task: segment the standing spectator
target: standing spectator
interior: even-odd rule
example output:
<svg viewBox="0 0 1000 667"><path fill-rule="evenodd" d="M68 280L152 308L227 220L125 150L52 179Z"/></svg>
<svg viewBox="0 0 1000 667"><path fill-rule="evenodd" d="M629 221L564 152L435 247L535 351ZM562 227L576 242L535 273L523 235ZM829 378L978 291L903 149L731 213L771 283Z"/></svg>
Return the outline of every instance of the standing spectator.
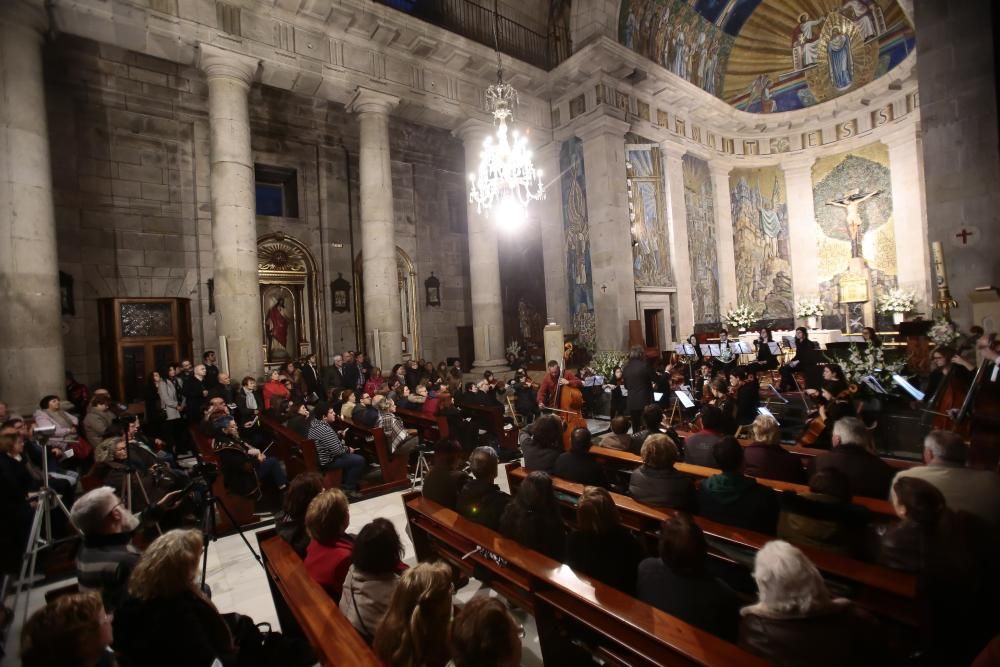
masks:
<svg viewBox="0 0 1000 667"><path fill-rule="evenodd" d="M462 462L460 445L455 440L441 440L434 446L434 463L431 469L424 477L422 487L423 496L449 509L456 509L459 495L463 487L470 479L469 475L459 468Z"/></svg>
<svg viewBox="0 0 1000 667"><path fill-rule="evenodd" d="M577 502L577 517L578 529L569 534L566 550L566 562L576 571L595 578L630 595L634 594L636 570L643 555L642 548L630 530L623 526L616 506L609 492L605 489L597 487L586 487Z"/></svg>
<svg viewBox="0 0 1000 667"><path fill-rule="evenodd" d="M177 376L177 364L171 364L167 369L167 375L157 386L161 406L164 412L164 419L163 434L176 454L183 450L190 451L189 438L187 428L188 424L184 418L185 407L183 403L183 396Z"/></svg>
<svg viewBox="0 0 1000 667"><path fill-rule="evenodd" d="M33 515L32 508L28 500L28 494L39 486L26 467L17 459L23 446L13 434L0 435L0 567L0 573L16 572L21 563L30 533Z"/></svg>
<svg viewBox="0 0 1000 667"><path fill-rule="evenodd" d="M552 414L547 414L538 418L525 430L530 432L530 437L520 444L523 455L525 468L529 470L537 470L552 473L558 458L564 451L562 443L563 422L560 418Z"/></svg>
<svg viewBox="0 0 1000 667"><path fill-rule="evenodd" d="M399 536L391 521L384 518L375 518L372 522L363 527L355 540L352 557L352 563L345 579L339 609L368 643L372 642L376 630L387 610L394 591L406 566L401 561L403 549Z"/></svg>
<svg viewBox="0 0 1000 667"><path fill-rule="evenodd" d="M113 639L112 620L102 604L99 596L92 592L81 592L59 596L31 615L21 632L20 647L20 659L22 667L90 667L111 666L116 663L109 647Z"/></svg>
<svg viewBox="0 0 1000 667"><path fill-rule="evenodd" d="M256 380L251 376L246 376L242 379L240 389L235 398L235 418L240 426L241 430L247 430L259 427L259 423L263 402L261 391L257 389Z"/></svg>
<svg viewBox="0 0 1000 667"><path fill-rule="evenodd" d="M780 442L780 430L778 422L770 415L759 415L754 419L752 427L753 443L744 448L744 473L753 477L802 484L805 479L805 473L798 457L782 448Z"/></svg>
<svg viewBox="0 0 1000 667"><path fill-rule="evenodd" d="M652 387L654 379L653 374L645 361L642 347L636 345L630 349L628 362L623 370L623 377L626 396L626 409L629 414L634 434L639 430L642 423L643 409L653 402Z"/></svg>
<svg viewBox="0 0 1000 667"><path fill-rule="evenodd" d="M559 455L553 469L553 474L561 479L582 484L608 488L608 481L603 468L589 453L592 444L590 431L586 428L580 427L575 429L571 435L570 450Z"/></svg>
<svg viewBox="0 0 1000 667"><path fill-rule="evenodd" d="M469 465L473 478L465 483L458 495L457 504L457 512L466 518L494 530L499 530L501 516L510 499L509 495L501 491L495 483L498 467L498 458L496 452L490 447L476 447L469 458Z"/></svg>
<svg viewBox="0 0 1000 667"><path fill-rule="evenodd" d="M495 597L479 596L468 602L456 616L452 625L451 643L453 663L455 667L518 667L521 663L521 641L525 631L513 618L504 603Z"/></svg>
<svg viewBox="0 0 1000 667"><path fill-rule="evenodd" d="M743 451L737 440L731 436L726 436L713 446L717 466L721 469L721 473L705 479L700 486L698 497L699 514L712 521L767 534L774 534L778 515L778 497L770 488L759 485L756 480L742 474Z"/></svg>
<svg viewBox="0 0 1000 667"><path fill-rule="evenodd" d="M204 385L204 380L206 376L206 367L202 364L195 366L190 376L183 381L182 390L184 396L187 416L189 422L199 422L203 417L203 410L204 402L208 394L207 390Z"/></svg>
<svg viewBox="0 0 1000 667"><path fill-rule="evenodd" d="M308 394L315 394L314 401L327 399L326 393L324 389L321 377L321 372L314 353L307 354L301 367L302 377Z"/></svg>
<svg viewBox="0 0 1000 667"><path fill-rule="evenodd" d="M831 467L842 471L848 477L851 495L883 499L888 497L894 474L894 470L871 451L870 434L862 421L855 417L842 417L835 422L832 438L833 448L830 452L817 456L812 467L815 472Z"/></svg>
<svg viewBox="0 0 1000 667"><path fill-rule="evenodd" d="M403 573L395 588L387 610L374 634L373 650L386 667L444 667L449 659L448 639L450 635L453 606L452 570L446 563L437 562L433 563L421 563Z"/></svg>
<svg viewBox="0 0 1000 667"><path fill-rule="evenodd" d="M346 388L350 388L353 394L353 387L348 387L345 376L344 361L343 355L338 354L333 357L333 363L325 368L322 373L322 384L329 395L340 392Z"/></svg>
<svg viewBox="0 0 1000 667"><path fill-rule="evenodd" d="M147 432L157 437L167 438L164 427L166 416L159 394L159 386L163 381L159 371L153 371L149 376L147 383L144 389L144 413Z"/></svg>
<svg viewBox="0 0 1000 667"><path fill-rule="evenodd" d="M500 520L499 531L506 536L557 561L562 561L565 550L566 534L558 504L553 491L551 477L543 472L532 472L525 478L513 499L507 505Z"/></svg>
<svg viewBox="0 0 1000 667"><path fill-rule="evenodd" d="M212 390L218 385L219 381L220 371L217 365L216 351L208 350L203 353L203 364L205 368L204 376L201 380L206 390Z"/></svg>
<svg viewBox="0 0 1000 667"><path fill-rule="evenodd" d="M350 521L349 502L347 497L340 489L332 488L321 492L310 502L306 514L306 527L311 539L307 548L306 557L303 564L312 579L321 585L334 601L339 603L345 578L351 564L354 539L345 533Z"/></svg>
<svg viewBox="0 0 1000 667"><path fill-rule="evenodd" d="M629 486L629 493L638 501L645 504L660 507L667 507L694 512L696 505L696 495L694 483L690 477L676 470L674 465L678 457L677 445L665 434L656 434L646 439L642 447L641 454L644 464L632 471Z"/></svg>

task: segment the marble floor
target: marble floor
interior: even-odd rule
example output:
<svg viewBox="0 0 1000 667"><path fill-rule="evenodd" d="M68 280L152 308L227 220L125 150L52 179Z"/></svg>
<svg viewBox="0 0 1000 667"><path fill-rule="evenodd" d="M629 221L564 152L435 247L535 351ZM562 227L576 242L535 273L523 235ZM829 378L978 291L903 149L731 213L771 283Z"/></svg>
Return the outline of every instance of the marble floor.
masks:
<svg viewBox="0 0 1000 667"><path fill-rule="evenodd" d="M248 549L239 535L230 535L213 542L209 548L206 580L212 590L213 600L221 612L237 612L250 616L257 622L269 622L274 629L280 629L265 573ZM378 516L391 520L400 534L405 550L404 561L413 566L416 562L412 543L407 534L405 514L401 498L402 492L398 492L352 504L349 532L356 533L367 523ZM522 610L516 609L513 614L525 628L525 638L523 642L522 665L532 667L543 664L533 619ZM16 658L17 640L23 614L18 614L8 640L7 656L0 663L0 667L14 667L20 663ZM71 579L36 588L32 592L29 609L33 611L43 605L45 591L74 583ZM464 602L478 595L491 595L496 594L474 580L455 595L458 600ZM246 534L254 550L258 546L251 530ZM506 478L501 474L500 484L506 491Z"/></svg>

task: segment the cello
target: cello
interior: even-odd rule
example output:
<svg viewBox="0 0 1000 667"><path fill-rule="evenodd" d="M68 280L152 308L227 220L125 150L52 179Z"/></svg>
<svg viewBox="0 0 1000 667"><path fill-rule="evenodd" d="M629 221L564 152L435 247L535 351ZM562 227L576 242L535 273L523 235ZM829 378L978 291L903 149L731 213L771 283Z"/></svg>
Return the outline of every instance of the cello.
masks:
<svg viewBox="0 0 1000 667"><path fill-rule="evenodd" d="M553 403L558 407L551 408L563 421L563 444L566 451L570 449L572 432L577 428L587 428L587 423L582 414L582 409L584 402L583 395L580 389L567 384L563 386L557 382L555 395ZM562 381L565 370L564 365L560 365L559 379Z"/></svg>
<svg viewBox="0 0 1000 667"><path fill-rule="evenodd" d="M987 377L990 373L991 360L987 356L978 368L963 402L954 420L956 427L968 429L970 446L969 465L973 467L998 470L1000 461L1000 382Z"/></svg>

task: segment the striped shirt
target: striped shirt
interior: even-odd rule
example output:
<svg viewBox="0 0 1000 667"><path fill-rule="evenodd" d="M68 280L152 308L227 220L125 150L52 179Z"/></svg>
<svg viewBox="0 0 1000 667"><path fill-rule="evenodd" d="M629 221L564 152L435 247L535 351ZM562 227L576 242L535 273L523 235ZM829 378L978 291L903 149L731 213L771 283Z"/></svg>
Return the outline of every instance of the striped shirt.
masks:
<svg viewBox="0 0 1000 667"><path fill-rule="evenodd" d="M330 464L338 457L349 451L330 424L323 420L312 418L309 422L307 437L315 442L320 467L324 468Z"/></svg>

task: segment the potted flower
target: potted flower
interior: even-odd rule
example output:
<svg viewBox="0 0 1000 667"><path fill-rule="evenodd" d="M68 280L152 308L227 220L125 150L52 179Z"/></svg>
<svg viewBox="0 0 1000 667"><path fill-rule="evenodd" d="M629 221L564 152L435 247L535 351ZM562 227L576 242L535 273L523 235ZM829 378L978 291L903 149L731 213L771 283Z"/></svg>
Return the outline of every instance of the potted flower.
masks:
<svg viewBox="0 0 1000 667"><path fill-rule="evenodd" d="M736 308L729 311L723 315L723 320L727 327L735 327L741 332L745 331L757 321L759 315L753 307L748 305L741 305Z"/></svg>
<svg viewBox="0 0 1000 667"><path fill-rule="evenodd" d="M898 324L904 321L906 313L915 309L915 296L912 292L899 288L891 288L880 302L879 307L880 312L892 315L894 324Z"/></svg>
<svg viewBox="0 0 1000 667"><path fill-rule="evenodd" d="M808 329L817 329L819 320L824 311L823 303L817 298L805 298L798 301L797 313L797 317L806 319Z"/></svg>
<svg viewBox="0 0 1000 667"><path fill-rule="evenodd" d="M952 346L961 336L961 335L954 323L943 317L938 317L928 332L928 338L933 342L935 346Z"/></svg>

